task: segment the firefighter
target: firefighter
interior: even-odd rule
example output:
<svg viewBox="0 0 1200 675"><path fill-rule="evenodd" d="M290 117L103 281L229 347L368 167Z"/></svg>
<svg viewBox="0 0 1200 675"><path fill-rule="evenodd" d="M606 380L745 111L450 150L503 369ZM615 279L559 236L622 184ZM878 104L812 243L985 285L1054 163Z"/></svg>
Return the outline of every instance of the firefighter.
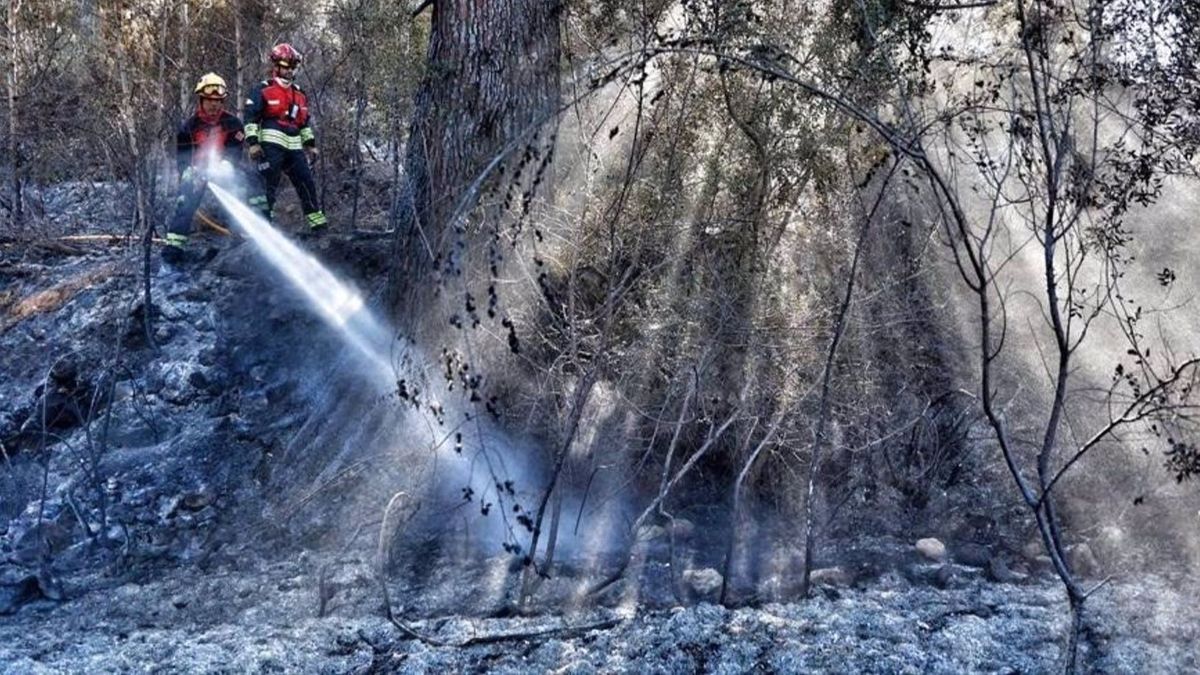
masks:
<svg viewBox="0 0 1200 675"><path fill-rule="evenodd" d="M243 149L244 131L241 119L223 107L229 92L224 79L213 72L202 76L193 90L198 100L195 112L180 127L177 134L177 167L180 172L179 194L166 237L166 245L162 252L163 259L170 264L178 264L185 259L184 250L192 230L192 220L204 196L208 173L225 161L231 168L239 165Z"/></svg>
<svg viewBox="0 0 1200 675"><path fill-rule="evenodd" d="M287 174L298 195L310 232L317 233L323 231L328 222L319 202L310 164L316 161L318 153L314 133L309 125L310 113L306 94L293 81L302 59L301 54L286 42L273 46L268 58L272 65L271 78L253 86L244 108L246 139L249 157L257 166L262 180L264 196L259 200L251 199L251 206L257 207L269 221L273 218L277 190L282 174Z"/></svg>

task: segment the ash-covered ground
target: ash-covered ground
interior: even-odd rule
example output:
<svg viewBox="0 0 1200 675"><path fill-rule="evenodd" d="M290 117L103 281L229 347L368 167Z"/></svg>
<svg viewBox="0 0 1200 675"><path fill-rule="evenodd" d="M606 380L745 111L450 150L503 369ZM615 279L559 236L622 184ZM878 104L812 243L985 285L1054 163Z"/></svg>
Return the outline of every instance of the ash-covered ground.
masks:
<svg viewBox="0 0 1200 675"><path fill-rule="evenodd" d="M825 546L813 598L798 602L794 564L760 576L737 593L739 608L719 607L719 557L705 526L682 528L671 547L661 527L647 530L623 579L597 593L585 592L623 563L617 554L574 558L568 551L529 604L519 605L520 560L457 529L438 538L436 509L391 549L383 578L396 622L386 616L376 541L389 494L404 481L404 466L384 469L345 452L316 457L308 438L326 439L338 407L322 396L340 342L240 241L212 239L198 248L199 260L183 272L153 267L151 309L144 307L137 244L115 241L4 242L0 258L0 435L5 451L0 474L0 663L4 672L1047 672L1061 670L1069 618L1062 590L1032 554L1023 559L981 542L924 542L870 536ZM1105 672L1183 672L1200 670L1196 578L1129 573L1105 580L1090 551L1077 552L1099 587L1090 601L1088 668ZM352 259L361 283L380 271L387 245L343 234L316 245L323 258L344 270ZM795 544L773 539L770 546L799 555ZM142 321L147 310L153 319L149 336Z"/></svg>
<svg viewBox="0 0 1200 675"><path fill-rule="evenodd" d="M1060 671L1067 620L1062 592L1047 579L1013 586L976 578L952 589L917 583L891 573L861 588L824 589L809 601L730 609L712 604L648 607L630 603L516 617L471 616L453 610L478 607L473 595L486 589L485 579L451 566L422 585L392 578L393 597L416 617L408 625L428 640L411 639L385 618L370 566L348 559L329 572L315 556L283 561L240 561L234 568L175 567L136 582L101 576L81 578L68 587L69 601L37 601L0 624L0 657L9 672L480 672L720 672L1027 673ZM1102 651L1092 656L1091 667L1098 672L1193 672L1200 667L1195 649L1200 627L1186 589L1157 577L1135 583L1115 582L1094 598L1093 638ZM322 616L317 616L322 576L335 588ZM439 605L444 613L421 619L421 607Z"/></svg>

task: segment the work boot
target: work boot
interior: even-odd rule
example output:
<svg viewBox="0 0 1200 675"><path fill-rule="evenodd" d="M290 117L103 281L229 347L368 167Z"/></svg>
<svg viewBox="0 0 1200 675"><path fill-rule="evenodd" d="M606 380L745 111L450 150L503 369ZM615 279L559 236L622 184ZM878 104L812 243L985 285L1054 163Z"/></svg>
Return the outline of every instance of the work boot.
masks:
<svg viewBox="0 0 1200 675"><path fill-rule="evenodd" d="M328 229L328 221L323 211L316 211L311 213L306 214L305 218L309 227L309 234L312 236L320 236Z"/></svg>
<svg viewBox="0 0 1200 675"><path fill-rule="evenodd" d="M161 257L164 263L177 268L182 266L186 263L187 255L185 251L182 247L174 245L165 245L161 252Z"/></svg>
<svg viewBox="0 0 1200 675"><path fill-rule="evenodd" d="M161 255L164 262L174 267L179 267L186 261L187 255L185 250L189 237L185 235L172 232L167 232L165 239L165 244L161 252Z"/></svg>

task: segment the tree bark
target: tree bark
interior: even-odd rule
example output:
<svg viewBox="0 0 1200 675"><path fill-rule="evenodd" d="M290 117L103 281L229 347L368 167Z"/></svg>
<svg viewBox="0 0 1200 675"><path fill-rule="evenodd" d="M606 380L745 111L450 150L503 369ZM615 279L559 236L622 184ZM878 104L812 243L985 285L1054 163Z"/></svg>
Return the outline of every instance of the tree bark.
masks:
<svg viewBox="0 0 1200 675"><path fill-rule="evenodd" d="M353 147L350 154L351 168L354 178L351 202L351 214L349 226L352 231L357 227L362 180L363 167L361 145L363 121L368 103L366 61L367 57L364 45L367 18L363 15L365 11L361 6L356 12L354 21L352 50L355 55L354 76L356 82L355 109L353 124Z"/></svg>
<svg viewBox="0 0 1200 675"><path fill-rule="evenodd" d="M497 155L517 142L519 148L535 142L535 124L550 118L559 100L560 27L561 0L438 0L433 4L426 76L417 93L407 149L405 203L397 227L397 244L393 290L400 314L412 323L431 296L432 275L446 259L453 232L450 221L466 190ZM519 181L514 161L504 161L488 179L492 181Z"/></svg>
<svg viewBox="0 0 1200 675"><path fill-rule="evenodd" d="M243 96L247 91L244 85L244 37L242 25L242 0L233 0L234 39L234 56L235 60L234 75L234 92L233 99L235 108L239 109L244 101Z"/></svg>
<svg viewBox="0 0 1200 675"><path fill-rule="evenodd" d="M192 75L190 71L190 45L189 38L192 28L188 0L184 0L180 5L180 48L179 107L180 111L187 111L191 100L191 93L190 88Z"/></svg>
<svg viewBox="0 0 1200 675"><path fill-rule="evenodd" d="M11 165L10 170L11 191L10 224L14 231L22 226L24 218L21 174L23 167L20 159L19 118L17 107L19 81L19 45L20 35L18 25L21 6L21 0L9 0L7 13L9 52L9 69L7 74L8 130L8 152Z"/></svg>

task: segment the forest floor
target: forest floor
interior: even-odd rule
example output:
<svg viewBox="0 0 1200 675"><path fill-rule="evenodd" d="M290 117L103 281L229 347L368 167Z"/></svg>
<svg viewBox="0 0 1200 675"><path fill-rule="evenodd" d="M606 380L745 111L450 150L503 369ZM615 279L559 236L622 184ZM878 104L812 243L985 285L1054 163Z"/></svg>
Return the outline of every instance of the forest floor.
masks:
<svg viewBox="0 0 1200 675"><path fill-rule="evenodd" d="M152 265L153 330L145 334L137 251L116 240L5 242L0 247L0 437L6 451L0 471L0 671L8 673L83 672L805 672L1060 672L1069 617L1062 588L1043 571L998 578L983 560L971 565L923 561L906 542L877 542L881 561L869 575L828 575L807 602L781 592L734 610L715 605L712 585L681 594L660 544L622 582L586 599L580 590L610 572L616 560L567 560L542 587L529 611L513 611L519 578L512 557L463 541L413 544L396 552L387 580L394 611L422 640L388 621L372 559L379 512L351 521L301 515L288 524L278 491L288 488L286 446L314 411L304 398L325 376L302 368L337 346L298 300L263 277L245 242L214 240L199 247L207 261L180 272ZM1196 578L1148 575L1113 578L1089 600L1089 667L1102 672L1199 672L1200 614ZM360 242L335 238L320 245L335 266L371 257Z"/></svg>
<svg viewBox="0 0 1200 675"><path fill-rule="evenodd" d="M1060 672L1068 619L1062 591L1049 578L1022 585L999 584L979 579L953 590L914 584L891 574L866 587L823 591L809 601L730 609L709 603L669 607L640 607L636 603L522 617L478 618L456 612L412 621L410 626L430 641L412 639L384 618L380 598L366 566L350 564L338 571L338 590L319 618L320 567L315 558L257 563L226 569L175 568L139 582L77 580L88 589L64 602L38 601L0 622L0 661L9 673L100 672L587 672L686 673L698 672L1011 673ZM1200 634L1200 616L1180 585L1152 577L1136 584L1116 582L1092 599L1092 640L1097 647L1088 669L1097 672L1196 672L1200 667L1195 647ZM393 597L404 602L446 604L461 586L482 590L485 580L464 578L461 568L443 582L418 589L393 578Z"/></svg>

